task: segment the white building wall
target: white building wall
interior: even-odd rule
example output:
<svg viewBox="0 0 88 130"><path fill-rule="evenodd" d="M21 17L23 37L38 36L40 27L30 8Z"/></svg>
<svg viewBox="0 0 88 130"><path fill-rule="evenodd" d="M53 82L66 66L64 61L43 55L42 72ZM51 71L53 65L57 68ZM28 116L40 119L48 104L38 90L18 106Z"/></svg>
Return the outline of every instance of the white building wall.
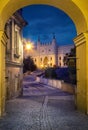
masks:
<svg viewBox="0 0 88 130"><path fill-rule="evenodd" d="M71 45L64 45L59 47L58 50L58 66L62 67L66 67L66 64L65 66L63 60L65 55L67 55L65 54L70 52L73 47L74 49L74 45L73 44Z"/></svg>

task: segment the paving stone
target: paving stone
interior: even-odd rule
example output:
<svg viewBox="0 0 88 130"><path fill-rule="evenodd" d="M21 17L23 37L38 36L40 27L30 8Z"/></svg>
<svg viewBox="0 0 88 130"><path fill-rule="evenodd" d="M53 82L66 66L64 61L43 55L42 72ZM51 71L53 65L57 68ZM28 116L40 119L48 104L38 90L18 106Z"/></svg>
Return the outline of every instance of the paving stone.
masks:
<svg viewBox="0 0 88 130"><path fill-rule="evenodd" d="M43 85L36 83L30 84L29 83L27 88L26 88L29 93L28 92L26 96L26 92L24 90L25 96L14 99L7 102L6 107L6 116L0 119L0 130L88 130L88 116L81 113L76 110L75 111L74 102L74 96L56 89L52 89L48 86ZM27 83L30 78L31 77L27 77ZM31 78L32 80L32 77ZM33 91L34 90L36 91Z"/></svg>

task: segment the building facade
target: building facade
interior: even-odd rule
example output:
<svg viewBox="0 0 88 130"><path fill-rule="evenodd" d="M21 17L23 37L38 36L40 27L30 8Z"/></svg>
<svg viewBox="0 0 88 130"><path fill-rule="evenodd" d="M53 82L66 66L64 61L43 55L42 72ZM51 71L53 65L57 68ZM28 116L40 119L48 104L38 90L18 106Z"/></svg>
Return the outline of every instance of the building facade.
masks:
<svg viewBox="0 0 88 130"><path fill-rule="evenodd" d="M5 32L7 37L6 50L6 58L5 56L6 62L6 98L9 99L13 97L15 97L19 95L22 89L21 87L22 77L23 60L23 45L22 28L26 25L26 21L23 19L22 14L22 10L20 10L15 13L11 17L7 22L5 26Z"/></svg>
<svg viewBox="0 0 88 130"><path fill-rule="evenodd" d="M24 56L25 58L29 56L31 56L33 58L34 62L38 68L52 67L55 66L63 67L67 67L65 63L64 62L64 58L66 54L70 52L71 48L74 48L74 45L73 44L69 45L58 46L56 40L55 36L54 35L51 43L41 43L40 39L38 37L37 45L34 46L34 48L32 48L29 50L26 49L26 43L24 43Z"/></svg>

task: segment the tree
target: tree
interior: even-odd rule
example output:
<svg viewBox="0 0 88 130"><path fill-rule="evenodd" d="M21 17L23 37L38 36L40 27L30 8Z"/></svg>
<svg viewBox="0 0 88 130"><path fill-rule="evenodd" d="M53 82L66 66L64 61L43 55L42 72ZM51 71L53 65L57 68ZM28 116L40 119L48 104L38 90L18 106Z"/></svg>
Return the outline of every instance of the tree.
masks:
<svg viewBox="0 0 88 130"><path fill-rule="evenodd" d="M28 72L26 71L31 71L31 72L35 70L36 70L37 67L36 66L34 63L33 59L29 56L28 57L23 59L23 73Z"/></svg>
<svg viewBox="0 0 88 130"><path fill-rule="evenodd" d="M48 78L53 79L57 79L56 68L57 67L53 67L53 69L51 66L49 69L48 67L45 71L45 77Z"/></svg>
<svg viewBox="0 0 88 130"><path fill-rule="evenodd" d="M71 49L70 53L67 53L64 58L64 63L68 66L69 70L69 75L71 82L71 83L76 84L76 48L75 47Z"/></svg>

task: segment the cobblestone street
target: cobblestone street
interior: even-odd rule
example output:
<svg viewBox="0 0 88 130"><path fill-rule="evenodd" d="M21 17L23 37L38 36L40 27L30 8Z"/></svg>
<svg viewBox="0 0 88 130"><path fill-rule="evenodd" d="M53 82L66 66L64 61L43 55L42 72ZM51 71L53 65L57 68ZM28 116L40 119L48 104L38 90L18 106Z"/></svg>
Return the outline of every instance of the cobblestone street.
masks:
<svg viewBox="0 0 88 130"><path fill-rule="evenodd" d="M69 94L69 93L62 92L61 90L54 88L49 87L51 86L46 86L46 85L35 82L35 80L30 77L26 77L24 80L23 84L23 88L24 94L23 92L23 97L21 97L8 101L6 105L6 116L0 119L0 130L88 130L88 116L85 115L75 110L74 100L74 96Z"/></svg>

